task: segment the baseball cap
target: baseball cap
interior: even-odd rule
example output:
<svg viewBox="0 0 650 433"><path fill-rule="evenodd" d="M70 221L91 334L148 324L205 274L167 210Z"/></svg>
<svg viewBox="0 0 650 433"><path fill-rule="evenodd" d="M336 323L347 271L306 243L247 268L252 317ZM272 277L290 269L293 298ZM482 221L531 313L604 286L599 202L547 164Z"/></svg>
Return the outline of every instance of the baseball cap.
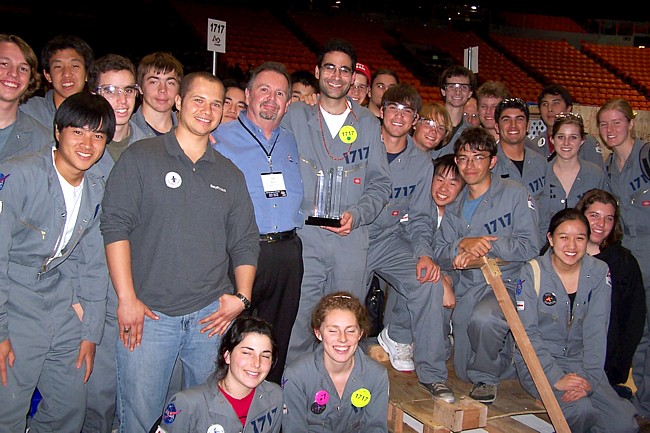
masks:
<svg viewBox="0 0 650 433"><path fill-rule="evenodd" d="M366 77L368 81L368 85L370 85L371 81L371 75L368 67L364 64L360 63L356 63L355 71L362 74Z"/></svg>

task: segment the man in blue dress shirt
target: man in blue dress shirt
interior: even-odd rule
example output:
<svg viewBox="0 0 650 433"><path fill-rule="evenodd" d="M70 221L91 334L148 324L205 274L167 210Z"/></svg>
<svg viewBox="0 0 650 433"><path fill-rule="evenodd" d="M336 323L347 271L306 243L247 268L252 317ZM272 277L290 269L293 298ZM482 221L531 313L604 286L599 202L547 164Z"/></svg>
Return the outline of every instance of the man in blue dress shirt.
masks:
<svg viewBox="0 0 650 433"><path fill-rule="evenodd" d="M280 384L284 367L291 332L298 309L303 271L301 239L296 235L296 228L301 227L304 219L300 210L303 194L296 140L291 132L281 127L280 123L291 101L290 78L284 65L276 62L267 62L258 67L252 74L245 91L248 108L240 113L237 120L220 126L213 134L216 140L215 149L234 162L245 175L247 186L253 202L257 224L260 232L260 253L252 295L250 312L271 322L274 326L279 345L275 364L267 379Z"/></svg>

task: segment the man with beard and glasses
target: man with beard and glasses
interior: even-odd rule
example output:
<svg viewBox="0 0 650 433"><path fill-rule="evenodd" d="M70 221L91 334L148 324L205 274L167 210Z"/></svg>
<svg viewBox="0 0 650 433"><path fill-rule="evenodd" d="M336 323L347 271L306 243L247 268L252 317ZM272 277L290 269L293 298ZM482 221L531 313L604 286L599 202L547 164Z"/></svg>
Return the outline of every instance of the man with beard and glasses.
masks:
<svg viewBox="0 0 650 433"><path fill-rule="evenodd" d="M312 350L315 337L309 323L312 310L323 295L340 290L352 292L357 298L366 299L366 265L369 242L368 226L380 213L390 197L391 183L385 148L381 140L379 122L374 115L346 96L355 76L356 52L348 41L332 38L320 51L315 72L320 88L317 104L309 105L302 102L292 103L281 124L294 133L297 141L305 197L301 205L304 215L311 215L315 202L317 179L333 173L334 179L340 179L340 227L324 227L307 224L298 230L303 246L304 271L298 312L292 331L287 359L289 364L305 351Z"/></svg>
<svg viewBox="0 0 650 433"><path fill-rule="evenodd" d="M277 361L271 370L267 379L280 385L291 331L298 309L303 268L302 263L302 243L295 230L301 226L304 218L300 210L303 194L296 140L293 134L279 125L291 101L290 78L284 65L276 62L266 62L253 71L245 90L247 109L241 112L235 121L220 126L213 134L215 141L214 148L233 162L244 174L249 192L252 199L260 235L260 252L249 312L272 322L278 341L278 350L274 357Z"/></svg>

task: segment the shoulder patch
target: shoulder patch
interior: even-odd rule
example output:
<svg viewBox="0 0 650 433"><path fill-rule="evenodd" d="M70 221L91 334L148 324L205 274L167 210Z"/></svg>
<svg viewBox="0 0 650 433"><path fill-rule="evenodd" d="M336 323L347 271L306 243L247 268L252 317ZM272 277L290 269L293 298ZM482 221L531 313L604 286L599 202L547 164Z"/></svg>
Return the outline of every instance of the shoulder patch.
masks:
<svg viewBox="0 0 650 433"><path fill-rule="evenodd" d="M10 174L4 175L4 174L0 172L0 190L2 190L4 186L7 179L8 177L9 179Z"/></svg>
<svg viewBox="0 0 650 433"><path fill-rule="evenodd" d="M176 417L181 411L177 411L176 407L175 407L174 403L169 403L165 409L164 413L163 414L163 420L166 424L170 424L174 422Z"/></svg>

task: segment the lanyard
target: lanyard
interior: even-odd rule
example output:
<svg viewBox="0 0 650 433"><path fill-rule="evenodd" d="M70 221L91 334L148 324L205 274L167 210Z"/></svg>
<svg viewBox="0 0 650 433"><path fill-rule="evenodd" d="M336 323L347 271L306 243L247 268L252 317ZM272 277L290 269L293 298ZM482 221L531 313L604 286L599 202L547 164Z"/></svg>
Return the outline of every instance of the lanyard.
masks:
<svg viewBox="0 0 650 433"><path fill-rule="evenodd" d="M256 141L267 157L268 162L270 171L272 174L273 172L272 153L279 138L279 133L276 137L271 147L270 151L267 151L264 145L242 121L238 116L238 121L254 140Z"/></svg>

